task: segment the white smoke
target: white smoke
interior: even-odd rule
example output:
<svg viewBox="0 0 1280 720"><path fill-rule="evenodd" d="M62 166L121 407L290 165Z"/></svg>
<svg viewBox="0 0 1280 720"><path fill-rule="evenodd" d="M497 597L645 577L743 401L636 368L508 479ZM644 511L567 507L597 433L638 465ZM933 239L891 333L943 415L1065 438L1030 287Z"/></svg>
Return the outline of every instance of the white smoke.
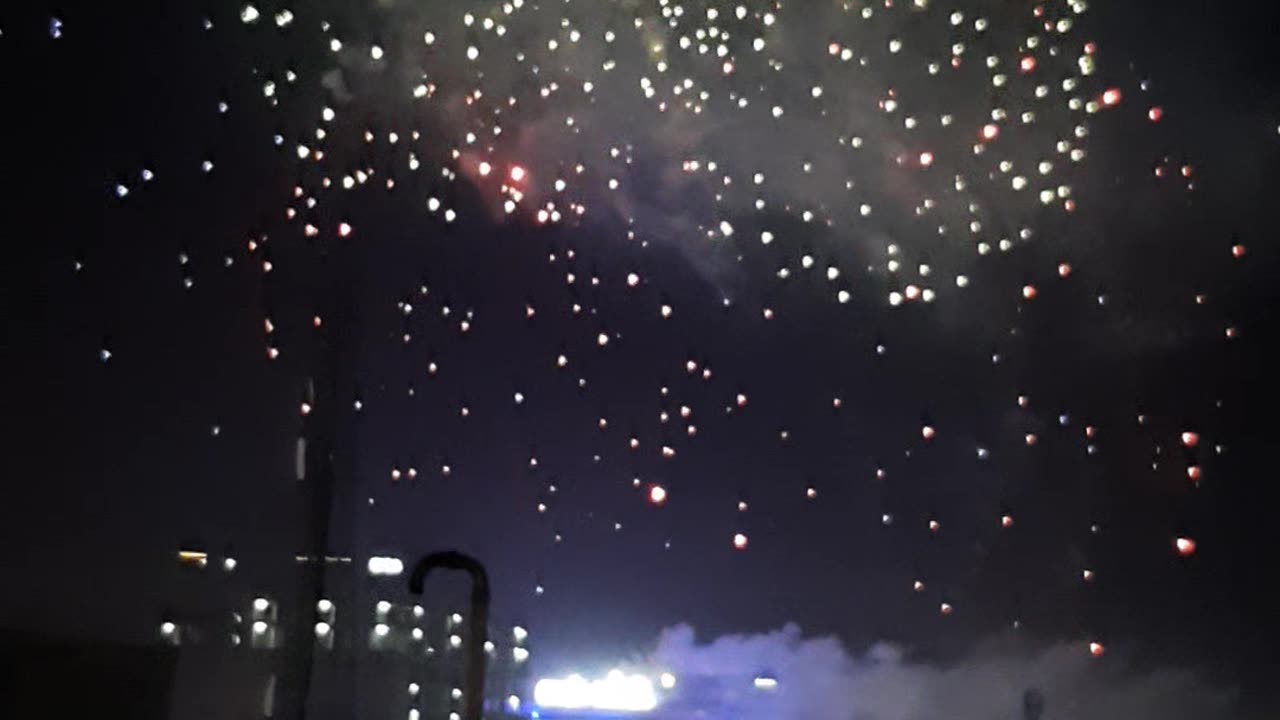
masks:
<svg viewBox="0 0 1280 720"><path fill-rule="evenodd" d="M1242 717L1234 690L1214 686L1189 670L1166 667L1139 669L1114 653L1095 659L1079 644L1058 644L1032 651L1019 651L993 644L982 646L960 661L944 665L911 661L900 647L881 642L860 655L852 654L833 637L805 637L798 625L791 624L766 634L724 636L700 645L691 626L681 625L664 630L649 661L681 678L722 678L724 687L738 687L733 718L783 720L1021 720L1024 694L1034 687L1046 700L1042 720L1225 720ZM758 692L751 688L751 679L765 672L779 681L775 692Z"/></svg>

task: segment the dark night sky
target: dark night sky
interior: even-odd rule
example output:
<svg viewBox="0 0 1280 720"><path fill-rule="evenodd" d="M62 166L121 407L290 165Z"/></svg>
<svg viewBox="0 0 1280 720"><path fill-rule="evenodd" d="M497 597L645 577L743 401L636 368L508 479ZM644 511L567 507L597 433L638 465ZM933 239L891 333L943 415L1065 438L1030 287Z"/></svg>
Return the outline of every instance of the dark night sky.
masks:
<svg viewBox="0 0 1280 720"><path fill-rule="evenodd" d="M809 635L836 635L855 657L877 641L900 644L921 665L962 668L995 641L1011 653L1106 643L1082 673L1187 668L1198 684L1241 688L1240 717L1274 706L1274 406L1275 215L1270 198L1280 186L1280 110L1269 8L1184 2L1091 7L1071 32L1019 50L1035 23L1031 3L956 3L992 23L949 80L929 77L925 64L951 56L949 9L885 9L869 23L829 2L781 7L766 52L750 50L766 4L735 20L732 3L687 3L689 24L719 7L736 68L725 76L715 55L687 57L670 33L666 75L648 45L665 39L659 3L586 3L525 5L504 37L462 22L466 3L314 3L278 29L271 4L251 26L229 5L207 13L179 2L0 10L0 55L9 71L6 303L6 437L0 625L143 644L171 599L172 553L185 542L235 550L247 572L298 552L305 509L292 473L300 404L325 339L340 344L331 417L337 429L334 551L362 557L461 547L489 563L498 614L530 625L545 670L648 652L662 628L686 621L702 640L799 624ZM1038 202L1037 161L1056 163L1047 185L1070 184L1075 211ZM1098 43L1098 69L1075 94L1060 89L1087 41ZM501 178L514 164L529 169L519 210L503 218ZM708 95L705 114L685 111L670 86L687 75ZM582 219L540 224L534 213L547 201L587 205ZM1124 99L1093 116L1066 108L1070 94L1089 100L1114 86ZM1082 120L1090 127L1081 164L1053 151ZM994 106L1011 109L985 155L971 152ZM983 64L989 42L1012 86L997 93ZM936 301L890 303L910 282L937 292ZM371 167L370 181L344 192L341 176ZM1004 237L1014 248L981 256L975 244ZM854 47L852 63L827 55L829 42ZM645 501L652 482L670 493L661 508ZM439 85L428 100L411 97L421 78ZM1195 538L1194 556L1178 558L1176 536ZM645 99L637 78L653 78L659 98ZM1020 195L1008 188L1018 171L1032 179ZM939 203L923 220L914 209L927 196ZM277 83L278 108L262 92L266 79ZM1018 74L1022 55L1037 56L1035 71ZM298 160L299 142L325 158ZM883 112L890 87L903 107ZM573 44L561 16L584 35Z"/></svg>

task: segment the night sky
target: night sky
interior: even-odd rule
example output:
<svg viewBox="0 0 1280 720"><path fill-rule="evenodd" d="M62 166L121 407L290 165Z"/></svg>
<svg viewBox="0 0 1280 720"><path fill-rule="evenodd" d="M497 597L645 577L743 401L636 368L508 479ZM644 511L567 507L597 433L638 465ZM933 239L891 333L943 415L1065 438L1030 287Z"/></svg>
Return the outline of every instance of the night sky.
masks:
<svg viewBox="0 0 1280 720"><path fill-rule="evenodd" d="M294 446L301 435L333 436L335 474L329 549L361 562L455 547L481 558L493 578L495 615L529 626L545 672L656 654L677 663L739 643L805 648L775 632L793 622L809 638L837 638L843 687L867 682L867 657L893 665L903 696L937 698L964 717L992 717L964 673L984 677L1026 657L1031 682L1068 687L1080 714L1058 717L1261 717L1278 706L1275 676L1275 193L1280 190L1280 90L1270 9L1247 4L1031 2L130 3L0 9L0 56L7 68L6 499L0 517L0 621L6 627L132 643L154 642L158 613L171 602L174 551L190 543L235 554L249 575L304 550L310 506L300 500ZM929 717L866 702L861 718Z"/></svg>

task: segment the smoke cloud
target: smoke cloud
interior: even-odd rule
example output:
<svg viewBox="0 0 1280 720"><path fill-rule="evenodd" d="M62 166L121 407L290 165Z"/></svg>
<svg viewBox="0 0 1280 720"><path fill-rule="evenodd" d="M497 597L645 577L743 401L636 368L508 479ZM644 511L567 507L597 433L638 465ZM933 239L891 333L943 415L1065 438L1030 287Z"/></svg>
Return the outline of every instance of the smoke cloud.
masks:
<svg viewBox="0 0 1280 720"><path fill-rule="evenodd" d="M733 706L733 718L783 720L919 720L950 719L1013 720L1025 717L1024 696L1031 689L1043 697L1043 719L1076 718L1095 720L1189 720L1242 718L1235 690L1215 686L1190 670L1165 667L1139 669L1114 653L1094 659L1078 644L1057 644L1032 651L1019 651L994 643L979 646L967 657L947 665L910 660L902 648L886 643L876 644L860 655L851 653L833 637L805 637L798 625L791 624L765 634L721 636L706 644L698 643L693 628L685 624L663 630L650 661L692 684L709 677L720 694L719 707ZM778 679L776 690L756 691L751 680L763 674Z"/></svg>

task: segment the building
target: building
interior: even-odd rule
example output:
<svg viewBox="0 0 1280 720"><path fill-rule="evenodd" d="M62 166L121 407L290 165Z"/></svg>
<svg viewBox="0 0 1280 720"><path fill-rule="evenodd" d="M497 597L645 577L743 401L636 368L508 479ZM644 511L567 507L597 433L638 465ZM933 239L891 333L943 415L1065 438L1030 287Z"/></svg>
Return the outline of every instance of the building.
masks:
<svg viewBox="0 0 1280 720"><path fill-rule="evenodd" d="M352 717L460 718L465 695L464 650L470 641L465 604L456 598L414 597L408 592L404 561L394 555L374 556L357 561L347 556L281 558L273 552L254 558L192 546L175 551L176 596L157 599L155 641L175 657L169 716L175 719L195 716L211 718L297 717L296 709L305 705L307 718ZM487 641L486 718L520 707L528 681L525 670L530 655L529 632L522 626L490 624ZM303 597L305 573L320 563L335 593L313 601ZM306 601L307 612L291 611Z"/></svg>

